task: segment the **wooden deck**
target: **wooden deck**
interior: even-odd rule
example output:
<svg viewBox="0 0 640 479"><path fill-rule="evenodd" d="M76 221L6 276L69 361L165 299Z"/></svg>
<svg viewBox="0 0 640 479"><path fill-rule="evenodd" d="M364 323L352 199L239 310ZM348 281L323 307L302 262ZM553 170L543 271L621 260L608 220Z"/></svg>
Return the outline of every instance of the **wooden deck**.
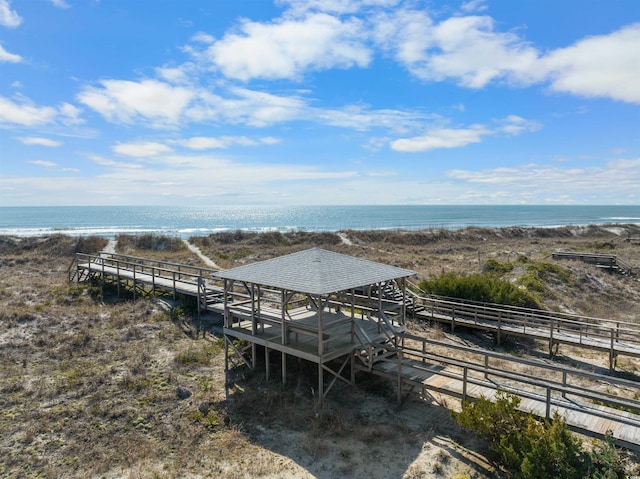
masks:
<svg viewBox="0 0 640 479"><path fill-rule="evenodd" d="M361 343L356 337L354 329L358 328L365 333L370 340L376 342L385 342L388 338L388 333L383 332L377 320L354 318L347 314L336 312L323 315L322 344L322 351L318 351L318 331L316 313L305 308L301 308L289 312L289 316L283 323L276 311L261 311L257 320L259 327L254 331L250 320L244 319L234 323L232 328L225 327L225 334L248 341L316 363L330 361L343 356L351 354L355 348L362 347Z"/></svg>

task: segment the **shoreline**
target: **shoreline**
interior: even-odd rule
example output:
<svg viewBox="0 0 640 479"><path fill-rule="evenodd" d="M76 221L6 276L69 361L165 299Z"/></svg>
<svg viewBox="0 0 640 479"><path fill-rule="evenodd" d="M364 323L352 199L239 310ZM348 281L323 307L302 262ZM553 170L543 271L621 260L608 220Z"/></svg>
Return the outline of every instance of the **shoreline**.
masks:
<svg viewBox="0 0 640 479"><path fill-rule="evenodd" d="M640 227L640 205L603 206L539 205L488 205L470 206L452 205L334 206L222 207L205 205L201 207L182 207L178 206L160 207L0 207L0 234L24 237L56 234L113 237L119 234L160 234L186 238L239 231L264 233L366 231L407 231L440 230L455 231L470 228L551 228L568 227L581 228L590 225L634 225Z"/></svg>
<svg viewBox="0 0 640 479"><path fill-rule="evenodd" d="M148 229L114 228L79 228L75 229L47 228L26 228L22 229L0 228L0 237L30 238L47 237L55 235L62 235L77 238L84 238L94 236L110 239L114 239L121 235L141 236L146 235L165 236L187 240L193 237L205 237L220 234L226 234L238 232L245 234L267 234L271 233L290 234L297 234L330 233L339 235L351 232L375 232L405 234L418 233L440 233L444 232L457 233L471 230L489 232L515 230L569 230L577 232L598 228L609 231L613 233L627 231L640 231L640 223L605 222L597 223L554 225L534 225L484 226L471 225L458 227L450 227L438 226L419 228L387 227L371 228L313 229L282 227L243 228L217 228L211 229L201 228L196 231L192 228L184 229L164 229L152 228Z"/></svg>

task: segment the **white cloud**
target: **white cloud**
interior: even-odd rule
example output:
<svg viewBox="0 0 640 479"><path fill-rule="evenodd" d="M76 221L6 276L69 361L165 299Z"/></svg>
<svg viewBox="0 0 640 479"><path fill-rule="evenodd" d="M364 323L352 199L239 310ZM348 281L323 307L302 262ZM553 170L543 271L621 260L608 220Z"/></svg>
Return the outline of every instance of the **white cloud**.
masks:
<svg viewBox="0 0 640 479"><path fill-rule="evenodd" d="M216 38L209 34L200 31L193 35L191 38L192 41L201 43L210 44L214 43Z"/></svg>
<svg viewBox="0 0 640 479"><path fill-rule="evenodd" d="M370 63L372 51L362 42L366 33L360 20L354 18L344 21L324 13L315 13L300 19L294 18L283 18L268 24L244 20L239 26L236 32L229 33L208 48L206 55L227 77L245 81L254 78L277 79L299 79L306 70L321 70L335 68L365 67Z"/></svg>
<svg viewBox="0 0 640 479"><path fill-rule="evenodd" d="M165 67L157 68L156 71L157 75L162 79L174 84L190 85L196 78L195 65L189 62L188 62L178 67Z"/></svg>
<svg viewBox="0 0 640 479"><path fill-rule="evenodd" d="M458 148L473 143L481 142L482 137L490 133L485 127L479 125L464 129L448 129L444 128L431 130L424 135L410 138L400 139L391 142L391 148L396 151L405 152L421 152L444 148Z"/></svg>
<svg viewBox="0 0 640 479"><path fill-rule="evenodd" d="M482 88L493 81L504 78L517 81L523 81L531 76L538 58L538 52L512 32L495 32L493 19L487 16L469 16L467 17L452 17L434 26L430 32L431 44L429 48L421 51L422 57L407 64L411 72L423 80L441 81L447 79L454 79L462 86L470 88Z"/></svg>
<svg viewBox="0 0 640 479"><path fill-rule="evenodd" d="M424 60L426 51L433 45L432 31L433 23L430 17L426 12L409 10L398 10L390 14L380 14L373 18L373 25L372 34L374 41L386 51L390 51L395 55L396 59L409 68L416 63Z"/></svg>
<svg viewBox="0 0 640 479"><path fill-rule="evenodd" d="M245 146L257 146L261 144L265 144L267 145L279 143L281 140L271 137L267 137L256 140L254 140L245 136L224 136L220 137L193 137L181 140L174 140L170 143L176 144L194 150L221 149L225 149L234 145Z"/></svg>
<svg viewBox="0 0 640 479"><path fill-rule="evenodd" d="M607 97L630 103L640 103L640 22L622 28L610 34L585 38L568 47L552 51L542 59L541 63L551 80L551 90L589 97Z"/></svg>
<svg viewBox="0 0 640 479"><path fill-rule="evenodd" d="M59 165L56 163L51 161L41 160L32 160L26 162L37 166L41 166L47 168L55 168Z"/></svg>
<svg viewBox="0 0 640 479"><path fill-rule="evenodd" d="M495 191L502 190L508 192L518 191L520 195L524 191L529 191L540 199L553 197L561 193L574 198L582 197L586 194L594 194L604 198L611 189L612 183L616 185L617 194L626 194L628 198L640 198L637 187L640 182L640 158L630 159L610 160L600 166L584 167L570 167L562 168L558 166L531 164L505 168L496 168L477 171L467 170L451 170L446 174L450 178L474 185L487 185Z"/></svg>
<svg viewBox="0 0 640 479"><path fill-rule="evenodd" d="M489 7L485 4L486 0L470 0L462 3L461 10L466 13L485 11Z"/></svg>
<svg viewBox="0 0 640 479"><path fill-rule="evenodd" d="M501 124L496 131L501 132L511 136L515 136L527 132L535 132L542 128L542 126L539 122L528 120L516 115L510 115L497 123Z"/></svg>
<svg viewBox="0 0 640 479"><path fill-rule="evenodd" d="M104 80L100 82L102 87L85 87L77 96L78 100L96 111L109 121L128 124L138 121L147 121L151 126L160 127L174 126L178 124L184 111L192 100L194 96L194 92L187 88L177 87L155 80L143 80L139 82L119 80Z"/></svg>
<svg viewBox="0 0 640 479"><path fill-rule="evenodd" d="M26 126L33 126L42 125L54 122L56 118L60 113L58 109L48 106L39 107L35 105L28 99L22 99L19 103L3 97L0 97L0 123L11 124Z"/></svg>
<svg viewBox="0 0 640 479"><path fill-rule="evenodd" d="M26 145L36 145L50 147L57 147L63 144L59 141L53 140L47 138L35 137L18 137L17 139L22 143Z"/></svg>
<svg viewBox="0 0 640 479"><path fill-rule="evenodd" d="M479 124L472 125L468 128L453 129L449 128L434 128L429 130L423 135L407 138L398 139L391 142L390 146L395 151L415 153L445 148L458 148L482 141L483 137L499 135L517 136L526 132L533 132L541 129L541 124L535 121L525 119L516 115L510 115L504 119L495 121L496 126L492 128Z"/></svg>
<svg viewBox="0 0 640 479"><path fill-rule="evenodd" d="M138 158L155 156L173 151L170 147L161 143L138 141L140 142L123 143L119 143L113 146L112 145L112 150L116 153L120 155Z"/></svg>
<svg viewBox="0 0 640 479"><path fill-rule="evenodd" d="M70 8L70 5L64 0L50 0L53 5L59 8L66 9Z"/></svg>
<svg viewBox="0 0 640 479"><path fill-rule="evenodd" d="M135 163L129 163L119 162L94 154L88 154L87 157L90 161L98 165L111 168L126 169L141 169L144 167L142 165Z"/></svg>
<svg viewBox="0 0 640 479"><path fill-rule="evenodd" d="M17 12L11 9L10 4L8 0L0 0L0 24L6 27L13 28L18 26L22 23L22 19Z"/></svg>
<svg viewBox="0 0 640 479"><path fill-rule="evenodd" d="M494 20L488 16L462 16L452 17L435 24L427 12L399 9L391 14L379 14L372 17L372 39L385 51L389 52L415 76L426 81L438 81L453 80L463 87L476 89L483 88L492 82L503 81L515 86L526 86L549 82L552 90L587 97L605 97L632 103L640 103L640 22L628 25L610 34L588 37L568 47L552 50L544 54L514 32L497 32ZM463 10L477 9L484 5L480 0L463 3Z"/></svg>
<svg viewBox="0 0 640 479"><path fill-rule="evenodd" d="M86 87L78 94L78 100L101 114L108 121L120 124L141 123L154 128L179 127L189 122L208 122L246 125L256 127L264 127L283 122L299 120L346 128L365 130L376 127L392 129L398 131L417 127L421 121L432 116L420 113L395 110L373 110L363 105L352 105L337 109L327 109L311 107L306 99L297 95L283 96L236 86L220 85L220 93L193 86L173 86L157 80L143 80L139 82L118 80L102 81L102 88Z"/></svg>
<svg viewBox="0 0 640 479"><path fill-rule="evenodd" d="M22 62L23 58L19 55L10 53L11 52L6 51L2 45L0 45L0 62L9 63L18 63Z"/></svg>
<svg viewBox="0 0 640 479"><path fill-rule="evenodd" d="M68 103L64 103L59 106L60 116L60 120L63 124L68 125L75 125L84 123L84 120L80 118L82 110Z"/></svg>

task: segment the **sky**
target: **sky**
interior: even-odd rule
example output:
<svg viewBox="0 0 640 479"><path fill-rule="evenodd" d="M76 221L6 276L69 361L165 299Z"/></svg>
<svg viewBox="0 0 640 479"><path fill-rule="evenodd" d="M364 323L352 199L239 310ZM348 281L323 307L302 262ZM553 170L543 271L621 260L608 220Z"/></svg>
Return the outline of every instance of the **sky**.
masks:
<svg viewBox="0 0 640 479"><path fill-rule="evenodd" d="M79 205L197 205L498 204L640 204L640 2L636 0L460 0L240 0L0 0L0 206Z"/></svg>

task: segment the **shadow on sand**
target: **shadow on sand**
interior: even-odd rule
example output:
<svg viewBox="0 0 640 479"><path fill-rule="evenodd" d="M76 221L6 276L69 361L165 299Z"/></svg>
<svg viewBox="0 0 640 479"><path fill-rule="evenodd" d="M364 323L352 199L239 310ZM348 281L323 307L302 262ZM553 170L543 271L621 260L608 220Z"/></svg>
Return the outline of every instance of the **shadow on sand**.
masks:
<svg viewBox="0 0 640 479"><path fill-rule="evenodd" d="M280 477L300 477L300 467L311 477L323 479L359 477L382 478L423 477L453 477L457 474L466 473L473 477L495 477L495 471L484 455L475 451L484 451L482 444L458 426L445 405L437 404L432 397L420 398L417 392L407 390L402 406L397 407L395 391L392 382L359 372L356 379L357 388L342 383L328 394L322 411L318 411L315 400L316 366L295 358L287 365L288 375L286 386L277 380L266 382L263 368L259 365L255 373L244 368L229 374L229 395L223 406L229 421L237 426L253 444L289 459L294 463L291 467L298 470L288 476L271 469L272 465L265 465L264 474L275 474ZM275 357L272 364L273 377L280 378Z"/></svg>

